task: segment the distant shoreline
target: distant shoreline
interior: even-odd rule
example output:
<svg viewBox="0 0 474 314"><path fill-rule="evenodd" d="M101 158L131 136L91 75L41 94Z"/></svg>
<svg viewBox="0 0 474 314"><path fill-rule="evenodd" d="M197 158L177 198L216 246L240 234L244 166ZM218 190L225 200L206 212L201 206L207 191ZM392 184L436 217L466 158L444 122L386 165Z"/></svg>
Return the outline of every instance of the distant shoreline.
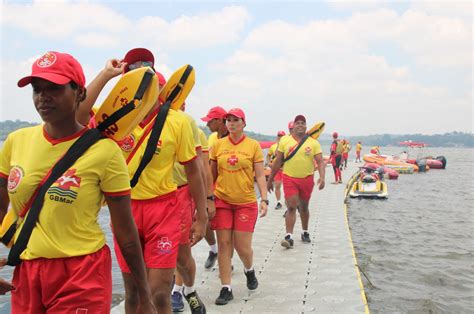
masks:
<svg viewBox="0 0 474 314"><path fill-rule="evenodd" d="M432 135L414 134L379 134L364 136L345 136L341 135L340 138L344 138L350 141L353 147L360 140L364 146L388 146L399 147L398 142L410 140L414 142L419 142L426 143L430 147L446 147L469 148L474 148L474 133L458 132L454 131L449 133ZM22 121L20 120L8 120L4 121L0 121L0 141L4 141L8 134L18 129L37 125L40 123ZM266 135L250 131L246 131L246 135L259 141L274 141L276 136ZM323 134L319 140L321 144L329 144L332 140L330 134ZM204 133L209 134L208 128L200 126L206 132Z"/></svg>

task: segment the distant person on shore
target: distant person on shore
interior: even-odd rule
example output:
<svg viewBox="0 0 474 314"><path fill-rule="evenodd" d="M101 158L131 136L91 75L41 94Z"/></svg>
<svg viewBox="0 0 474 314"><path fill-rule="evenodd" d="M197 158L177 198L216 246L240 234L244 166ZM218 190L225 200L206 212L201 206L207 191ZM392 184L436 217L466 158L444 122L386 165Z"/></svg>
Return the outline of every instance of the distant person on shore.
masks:
<svg viewBox="0 0 474 314"><path fill-rule="evenodd" d="M234 246L244 266L244 271L247 281L247 288L254 291L258 286L253 260L252 238L259 211L262 218L266 215L268 202L263 163L264 159L262 151L258 142L247 137L244 132L246 120L243 110L235 108L228 111L226 118L229 135L220 139L215 143L210 155L212 172L215 180L216 215L211 222L212 229L216 230L218 245L219 274L222 286L219 296L215 301L216 305L225 305L234 298L231 285L231 262ZM254 183L254 172L261 197L260 203L258 206Z"/></svg>
<svg viewBox="0 0 474 314"><path fill-rule="evenodd" d="M171 312L171 298L172 284L177 261L181 236L180 224L182 220L181 209L178 197L177 185L173 177L173 168L176 161L184 165L189 188L196 208L196 215L190 232L191 246L198 242L204 236L208 219L206 211L206 193L200 163L197 157L195 143L190 123L183 113L175 110L169 110L157 147L147 167L143 170L136 186L132 188L132 212L142 240L142 248L148 272L148 286L150 287L154 303L159 312L167 313ZM125 57L121 60L114 59L107 62L105 67L88 86L89 90L88 97L81 105L86 113L90 111L98 96L108 81L117 76L128 71L146 66L154 68L154 55L146 48L134 48L126 53ZM161 104L158 99L148 114L130 134L128 143L120 145L128 164L130 178L134 175L143 155ZM121 248L115 244L115 251L124 282L125 292L125 312L136 312L138 308L137 284L130 275L131 269L124 262ZM164 77L155 71L160 86L165 84ZM193 297L188 303L200 304L198 299ZM113 229L119 227L113 224Z"/></svg>
<svg viewBox="0 0 474 314"><path fill-rule="evenodd" d="M277 142L270 146L270 147L267 154L267 164L271 167L275 158L276 158L276 153L278 150L278 148L281 138L286 135L284 131L278 131L277 136ZM282 205L280 201L281 200L281 196L282 174L282 169L279 169L279 170L275 176L274 180L275 196L276 194L277 203L275 207L275 210L281 209Z"/></svg>
<svg viewBox="0 0 474 314"><path fill-rule="evenodd" d="M124 157L116 143L109 139L103 139L94 144L48 189L41 211L26 248L19 257L23 261L15 267L12 283L16 289L12 291L11 307L12 313L109 313L112 299L112 259L103 231L97 220L104 197L109 210L117 245L123 252L123 264L130 268L129 278L136 284L137 305L143 313L156 313L153 304L138 233L134 222L130 205L130 181ZM33 63L32 75L22 78L18 83L19 88L31 84L34 105L45 124L18 130L9 134L0 152L0 217L2 221L9 207L20 216L25 216L37 188L55 164L87 129L75 119L79 105L86 97L85 78L82 68L78 61L68 54L50 51ZM16 231L16 238L24 226L21 222Z"/></svg>
<svg viewBox="0 0 474 314"><path fill-rule="evenodd" d="M344 169L347 169L347 162L349 155L349 153L352 147L351 146L349 141L345 139L343 141L343 153Z"/></svg>
<svg viewBox="0 0 474 314"><path fill-rule="evenodd" d="M273 181L279 169L283 166L283 187L285 196L285 200L288 208L285 219L286 231L287 233L281 243L282 247L292 248L294 244L293 235L296 218L296 211L298 206L302 222L302 231L301 238L304 243L310 243L311 240L308 228L310 215L308 206L314 186L314 165L313 160L317 161L319 175L318 184L319 191L325 187L325 164L323 160L321 148L318 141L306 135L306 118L302 115L297 115L294 120L294 127L292 136L285 137L280 143L278 150L267 185L267 189L271 192L273 189ZM301 142L302 144L292 157L283 163L284 159L288 157Z"/></svg>
<svg viewBox="0 0 474 314"><path fill-rule="evenodd" d="M361 141L359 141L356 145L356 158L355 162L361 162L361 157L360 159L362 147Z"/></svg>
<svg viewBox="0 0 474 314"><path fill-rule="evenodd" d="M212 147L217 140L224 137L228 136L228 132L225 119L227 113L225 109L219 106L214 107L210 108L206 116L201 118L202 121L206 122L206 125L212 133L209 136L207 141L209 150L207 155L210 156ZM208 224L206 232L205 239L209 246L209 253L204 265L205 269L209 269L213 267L217 261L218 255L218 251L215 233L215 231L210 228L210 224ZM208 201L214 202L214 197L209 195L208 196Z"/></svg>
<svg viewBox="0 0 474 314"><path fill-rule="evenodd" d="M343 145L341 141L339 140L338 139L338 134L337 132L333 132L332 137L333 135L333 141L331 145L330 152L330 159L333 169L335 177L335 181L331 183L334 184L342 183L342 175L340 167L341 167L341 162L343 149Z"/></svg>

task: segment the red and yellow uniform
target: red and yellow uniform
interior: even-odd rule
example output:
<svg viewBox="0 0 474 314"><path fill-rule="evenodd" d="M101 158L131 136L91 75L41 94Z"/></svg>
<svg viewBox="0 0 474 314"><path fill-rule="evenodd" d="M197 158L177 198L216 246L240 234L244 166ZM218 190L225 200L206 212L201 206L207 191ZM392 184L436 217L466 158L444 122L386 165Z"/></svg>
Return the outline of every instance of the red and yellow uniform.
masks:
<svg viewBox="0 0 474 314"><path fill-rule="evenodd" d="M186 173L183 165L178 162L175 162L173 172L173 176L176 183L178 185L177 196L179 207L181 211L181 222L180 227L181 235L180 244L190 244L190 232L192 224L192 219L194 215L195 206L191 195L190 194ZM195 145L196 152L201 149L201 144L199 130L193 118L189 114L182 112L187 119L192 130L193 138Z"/></svg>
<svg viewBox="0 0 474 314"><path fill-rule="evenodd" d="M210 147L208 141L204 132L202 129L198 128L201 145L201 149L203 153L209 153L209 149Z"/></svg>
<svg viewBox="0 0 474 314"><path fill-rule="evenodd" d="M45 196L44 204L39 216L37 227L33 231L27 248L21 255L21 260L30 260L38 258L59 258L84 255L96 252L105 245L105 237L97 219L101 204L103 194L130 194L130 186L126 165L118 147L112 140L106 139L95 144L68 170L51 186ZM8 178L8 188L10 203L13 210L19 214L27 204L38 185L55 163L86 129L68 138L57 140L51 139L43 129L42 125L11 132L2 148L0 162L0 176ZM20 225L15 236L18 236L22 225Z"/></svg>
<svg viewBox="0 0 474 314"><path fill-rule="evenodd" d="M258 142L245 136L235 144L229 136L218 140L213 147L210 154L210 159L216 162L218 175L215 188L216 202L216 214L211 223L212 229L231 229L241 231L253 231L257 216L258 211L256 201L257 200L254 185L254 164L264 160L262 151Z"/></svg>
<svg viewBox="0 0 474 314"><path fill-rule="evenodd" d="M184 114L170 109L153 157L141 175L137 184L132 190L132 211L140 236L144 241L143 246L145 263L148 268L175 268L181 232L179 227L181 219L176 193L177 185L173 177L173 170L175 161L184 164L196 158L195 144L190 124ZM132 178L143 156L154 122L156 113L138 125L132 133L120 145L128 163L130 178ZM117 245L115 245L118 263L123 272L130 272Z"/></svg>
<svg viewBox="0 0 474 314"><path fill-rule="evenodd" d="M110 253L106 245L105 237L97 219L104 194L111 195L130 195L130 187L128 173L124 159L120 150L112 140L105 139L91 146L46 192L43 206L27 247L20 257L24 262L16 267L13 283L18 288L12 295L12 304L16 310L17 299L28 298L31 306L52 300L64 304L57 299L58 282L64 284L60 289L68 289L68 282L75 285L75 293L67 294L69 298L84 299L85 293L92 298L91 303L96 308L110 309L111 285L111 262ZM11 208L18 214L25 208L38 185L57 161L86 129L66 138L55 140L49 137L41 125L19 130L9 135L0 152L0 176L8 179L8 190ZM73 282L67 269L75 269L82 266L83 271L76 271ZM21 222L14 237L17 238L22 227ZM86 271L93 266L94 272Z"/></svg>
<svg viewBox="0 0 474 314"><path fill-rule="evenodd" d="M314 156L322 153L319 142L310 137L308 137L304 143L292 158L284 163L283 170L283 186L286 199L297 194L298 194L300 198L309 201L314 185ZM280 140L280 144L277 150L283 153L283 157L285 158L298 146L299 142L292 136L288 136Z"/></svg>
<svg viewBox="0 0 474 314"><path fill-rule="evenodd" d="M276 157L276 153L278 149L279 143L273 143L275 144L271 145L268 151L267 155L267 159L270 165L274 162L273 161ZM282 180L282 176L283 172L280 168L274 177L274 181L277 182L281 182Z"/></svg>
<svg viewBox="0 0 474 314"><path fill-rule="evenodd" d="M210 152L212 149L212 148L215 144L219 138L218 137L218 133L216 132L214 132L210 134L208 138L208 142L209 150Z"/></svg>

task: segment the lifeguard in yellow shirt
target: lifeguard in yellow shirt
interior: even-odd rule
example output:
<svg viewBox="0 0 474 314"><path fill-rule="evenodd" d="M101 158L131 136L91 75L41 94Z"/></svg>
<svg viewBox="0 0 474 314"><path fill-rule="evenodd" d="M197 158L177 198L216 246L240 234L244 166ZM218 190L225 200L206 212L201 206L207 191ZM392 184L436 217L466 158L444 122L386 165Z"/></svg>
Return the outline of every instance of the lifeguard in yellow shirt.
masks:
<svg viewBox="0 0 474 314"><path fill-rule="evenodd" d="M215 302L218 305L224 305L233 299L231 283L231 260L234 246L244 266L244 270L247 280L247 289L252 290L257 289L258 283L253 265L252 237L260 206L260 218L266 215L268 203L263 163L264 157L258 142L245 136L243 131L246 124L245 114L241 109L235 108L228 111L226 118L229 135L217 141L211 151L210 157L211 161L211 167L215 181L215 194L216 214L211 223L211 227L216 230L218 245L218 251L219 271L222 287L219 295ZM254 187L254 172L261 195L260 205L258 207L256 193Z"/></svg>
<svg viewBox="0 0 474 314"><path fill-rule="evenodd" d="M139 237L130 209L130 183L125 161L118 146L111 139L103 139L91 146L46 192L43 205L27 246L20 256L22 263L15 267L12 284L16 289L12 291L11 309L13 313L109 313L112 297L111 255L106 243L104 234L98 222L98 216L104 196L109 209L112 222L116 227L114 233L124 257L124 262L131 270L130 279L136 283L137 302L144 313L156 313L147 281ZM34 62L32 69L32 74L20 80L17 86L22 87L31 84L33 88L33 103L45 124L20 130L10 133L0 152L0 221L5 217L8 207L22 218L27 215L36 189L54 165L87 129L75 119L78 105L86 97L85 80L82 68L78 61L68 54L50 51ZM23 226L23 219L17 229L14 239L16 240Z"/></svg>
<svg viewBox="0 0 474 314"><path fill-rule="evenodd" d="M267 157L267 164L271 167L273 162L276 157L276 153L278 149L279 143L282 137L286 135L284 131L278 131L277 136L277 142L270 146L268 150ZM280 201L281 199L282 172L282 169L279 169L279 170L275 176L274 180L275 196L276 194L277 203L275 207L276 210L281 209L282 205Z"/></svg>
<svg viewBox="0 0 474 314"><path fill-rule="evenodd" d="M169 110L163 129L152 159L142 173L136 186L132 188L132 213L140 235L145 262L148 269L148 281L156 308L159 312L167 313L171 311L170 295L181 235L180 227L181 219L181 210L178 205L177 192L177 185L173 177L173 169L175 161L184 165L189 187L189 191L193 198L196 208L196 219L191 228L191 245L195 244L204 236L207 221L205 191L197 157L191 127L186 117L180 112L173 110ZM154 66L154 58L152 53L144 48L136 48L129 51L122 60L115 59L107 62L105 69L101 71L88 87L89 91L86 101L81 104L82 112L89 112L100 92L108 81L121 73L144 66ZM120 145L127 162L130 178L132 178L143 156L160 105L159 99L147 116ZM125 312L135 313L137 309L137 284L130 275L131 269L125 264L119 246L114 246L118 263L121 269L125 288Z"/></svg>
<svg viewBox="0 0 474 314"><path fill-rule="evenodd" d="M300 237L304 243L310 243L311 241L308 230L309 218L310 215L308 207L314 185L314 160L316 161L319 174L318 187L320 190L324 188L325 182L325 164L322 157L322 153L319 142L306 135L306 118L302 115L297 115L294 120L294 126L292 135L284 138L280 143L278 150L277 155L272 167L272 171L267 184L268 191L273 191L273 179L283 164L283 187L285 195L285 199L288 209L285 219L286 229L287 233L281 243L281 245L287 248L292 248L294 244L293 235L294 227L296 219L296 209L299 208L303 231ZM293 157L283 163L284 159L297 148L301 141L303 143L296 152Z"/></svg>

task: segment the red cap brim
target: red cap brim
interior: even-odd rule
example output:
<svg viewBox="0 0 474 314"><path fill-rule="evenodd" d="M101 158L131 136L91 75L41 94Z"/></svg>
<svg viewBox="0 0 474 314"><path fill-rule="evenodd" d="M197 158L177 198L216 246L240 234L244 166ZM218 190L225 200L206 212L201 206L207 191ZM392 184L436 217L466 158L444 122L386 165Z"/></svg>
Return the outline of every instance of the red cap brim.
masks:
<svg viewBox="0 0 474 314"><path fill-rule="evenodd" d="M205 122L208 122L213 119L211 118L210 118L207 116L203 117L200 119Z"/></svg>
<svg viewBox="0 0 474 314"><path fill-rule="evenodd" d="M31 83L34 78L39 78L44 79L59 85L63 85L68 83L72 80L71 79L62 75L57 74L53 73L39 73L37 74L28 76L21 79L17 82L18 87L23 87Z"/></svg>

